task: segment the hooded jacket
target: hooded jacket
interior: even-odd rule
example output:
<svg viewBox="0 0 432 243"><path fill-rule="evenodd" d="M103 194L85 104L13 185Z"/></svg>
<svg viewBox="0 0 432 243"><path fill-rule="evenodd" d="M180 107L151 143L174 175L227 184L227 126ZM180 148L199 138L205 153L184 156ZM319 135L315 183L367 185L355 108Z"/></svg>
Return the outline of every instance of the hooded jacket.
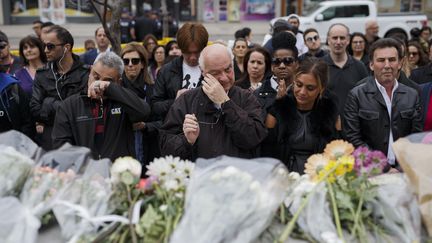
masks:
<svg viewBox="0 0 432 243"><path fill-rule="evenodd" d="M0 133L10 130L16 130L22 132L31 138L33 135L33 128L29 114L28 99L24 92L18 84L19 81L14 77L8 74L4 73L0 73Z"/></svg>

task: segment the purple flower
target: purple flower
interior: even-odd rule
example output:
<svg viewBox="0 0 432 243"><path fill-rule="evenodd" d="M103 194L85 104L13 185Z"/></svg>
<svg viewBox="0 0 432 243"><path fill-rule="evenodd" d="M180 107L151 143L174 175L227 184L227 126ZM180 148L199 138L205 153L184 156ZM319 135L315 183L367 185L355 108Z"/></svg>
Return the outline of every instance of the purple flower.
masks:
<svg viewBox="0 0 432 243"><path fill-rule="evenodd" d="M368 148L363 146L361 146L357 148L353 153L354 159L355 157L354 169L357 173L359 175L365 172L365 166L368 166L370 163L369 159L370 161L369 154L370 152Z"/></svg>
<svg viewBox="0 0 432 243"><path fill-rule="evenodd" d="M357 172L357 175L367 174L368 176L381 174L383 170L387 163L387 159L385 155L380 151L370 151L367 147L361 146L356 149L353 153L353 155L355 158L354 170Z"/></svg>
<svg viewBox="0 0 432 243"><path fill-rule="evenodd" d="M383 169L387 165L388 161L387 157L385 156L383 152L375 150L376 151L373 151L369 154L372 164L374 164L374 167L379 168L381 173Z"/></svg>

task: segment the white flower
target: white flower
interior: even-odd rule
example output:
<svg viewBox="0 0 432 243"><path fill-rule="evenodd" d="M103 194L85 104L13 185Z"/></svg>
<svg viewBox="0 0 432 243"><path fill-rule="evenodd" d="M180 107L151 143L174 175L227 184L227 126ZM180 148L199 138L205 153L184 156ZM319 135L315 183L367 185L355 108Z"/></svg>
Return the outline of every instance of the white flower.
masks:
<svg viewBox="0 0 432 243"><path fill-rule="evenodd" d="M159 208L160 211L163 212L167 210L168 206L164 204L162 204Z"/></svg>
<svg viewBox="0 0 432 243"><path fill-rule="evenodd" d="M169 179L171 180L168 180L163 183L163 187L167 190L169 191L170 190L175 191L179 189L179 185L178 181L174 179Z"/></svg>
<svg viewBox="0 0 432 243"><path fill-rule="evenodd" d="M127 171L131 173L135 178L140 178L141 174L142 167L140 163L140 162L129 156L125 157L121 157L115 160L112 167L111 168L111 174L113 182L119 182L122 173Z"/></svg>
<svg viewBox="0 0 432 243"><path fill-rule="evenodd" d="M299 179L300 179L300 174L296 172L290 172L289 175L288 174L290 180L294 180L295 181Z"/></svg>
<svg viewBox="0 0 432 243"><path fill-rule="evenodd" d="M158 177L156 178L160 179L164 177L170 172L171 168L169 164L163 159L165 158L158 158L160 159L156 159L148 165L147 166L147 170L146 175L151 176Z"/></svg>

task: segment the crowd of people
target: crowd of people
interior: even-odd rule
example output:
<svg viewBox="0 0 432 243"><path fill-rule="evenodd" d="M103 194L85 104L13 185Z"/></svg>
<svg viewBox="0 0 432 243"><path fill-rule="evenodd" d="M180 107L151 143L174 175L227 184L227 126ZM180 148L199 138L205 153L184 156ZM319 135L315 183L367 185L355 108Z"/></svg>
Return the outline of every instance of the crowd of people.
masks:
<svg viewBox="0 0 432 243"><path fill-rule="evenodd" d="M109 158L113 160L121 156L133 156L145 165L161 155L172 155L191 160L226 155L245 158L272 157L279 159L292 171L303 173L306 160L312 154L322 152L326 144L335 139L344 139L357 146L366 146L383 152L389 159L387 171L397 172L401 170L390 145L399 138L417 132L432 130L432 52L431 27L411 31L412 40L400 35L378 38L378 24L372 20L366 23L364 33L351 33L348 27L342 23L332 24L328 30L326 45L322 45L318 30L311 28L302 31L298 16L294 15L287 20L278 20L274 25L272 38L262 45L252 42L250 28L244 28L234 33L235 40L230 47L223 42L209 44L209 34L204 26L198 23L185 23L176 33L176 38L164 46L158 45L158 38L151 33L144 35L136 33L139 20L135 24L135 31L119 54L112 52L103 27L95 29L95 46L79 56L73 53L74 39L68 30L61 26L34 22L35 35L24 37L19 44L19 57L12 55L7 35L0 31L0 133L13 129L23 132L46 150L56 149L66 143L90 148L94 159Z"/></svg>

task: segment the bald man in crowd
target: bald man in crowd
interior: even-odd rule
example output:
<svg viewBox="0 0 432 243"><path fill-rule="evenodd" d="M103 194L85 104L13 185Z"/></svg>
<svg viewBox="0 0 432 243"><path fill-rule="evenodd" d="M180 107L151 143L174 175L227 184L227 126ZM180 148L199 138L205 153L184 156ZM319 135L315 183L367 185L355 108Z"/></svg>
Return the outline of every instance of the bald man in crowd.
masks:
<svg viewBox="0 0 432 243"><path fill-rule="evenodd" d="M233 62L229 50L221 44L214 44L204 48L199 59L199 63L204 79L201 87L188 91L177 98L168 113L165 122L160 131L160 139L161 151L163 155L171 155L194 161L197 157L212 158L221 155L226 155L244 158L258 157L257 148L267 134L261 114L261 106L254 95L250 92L234 85L234 79Z"/></svg>

